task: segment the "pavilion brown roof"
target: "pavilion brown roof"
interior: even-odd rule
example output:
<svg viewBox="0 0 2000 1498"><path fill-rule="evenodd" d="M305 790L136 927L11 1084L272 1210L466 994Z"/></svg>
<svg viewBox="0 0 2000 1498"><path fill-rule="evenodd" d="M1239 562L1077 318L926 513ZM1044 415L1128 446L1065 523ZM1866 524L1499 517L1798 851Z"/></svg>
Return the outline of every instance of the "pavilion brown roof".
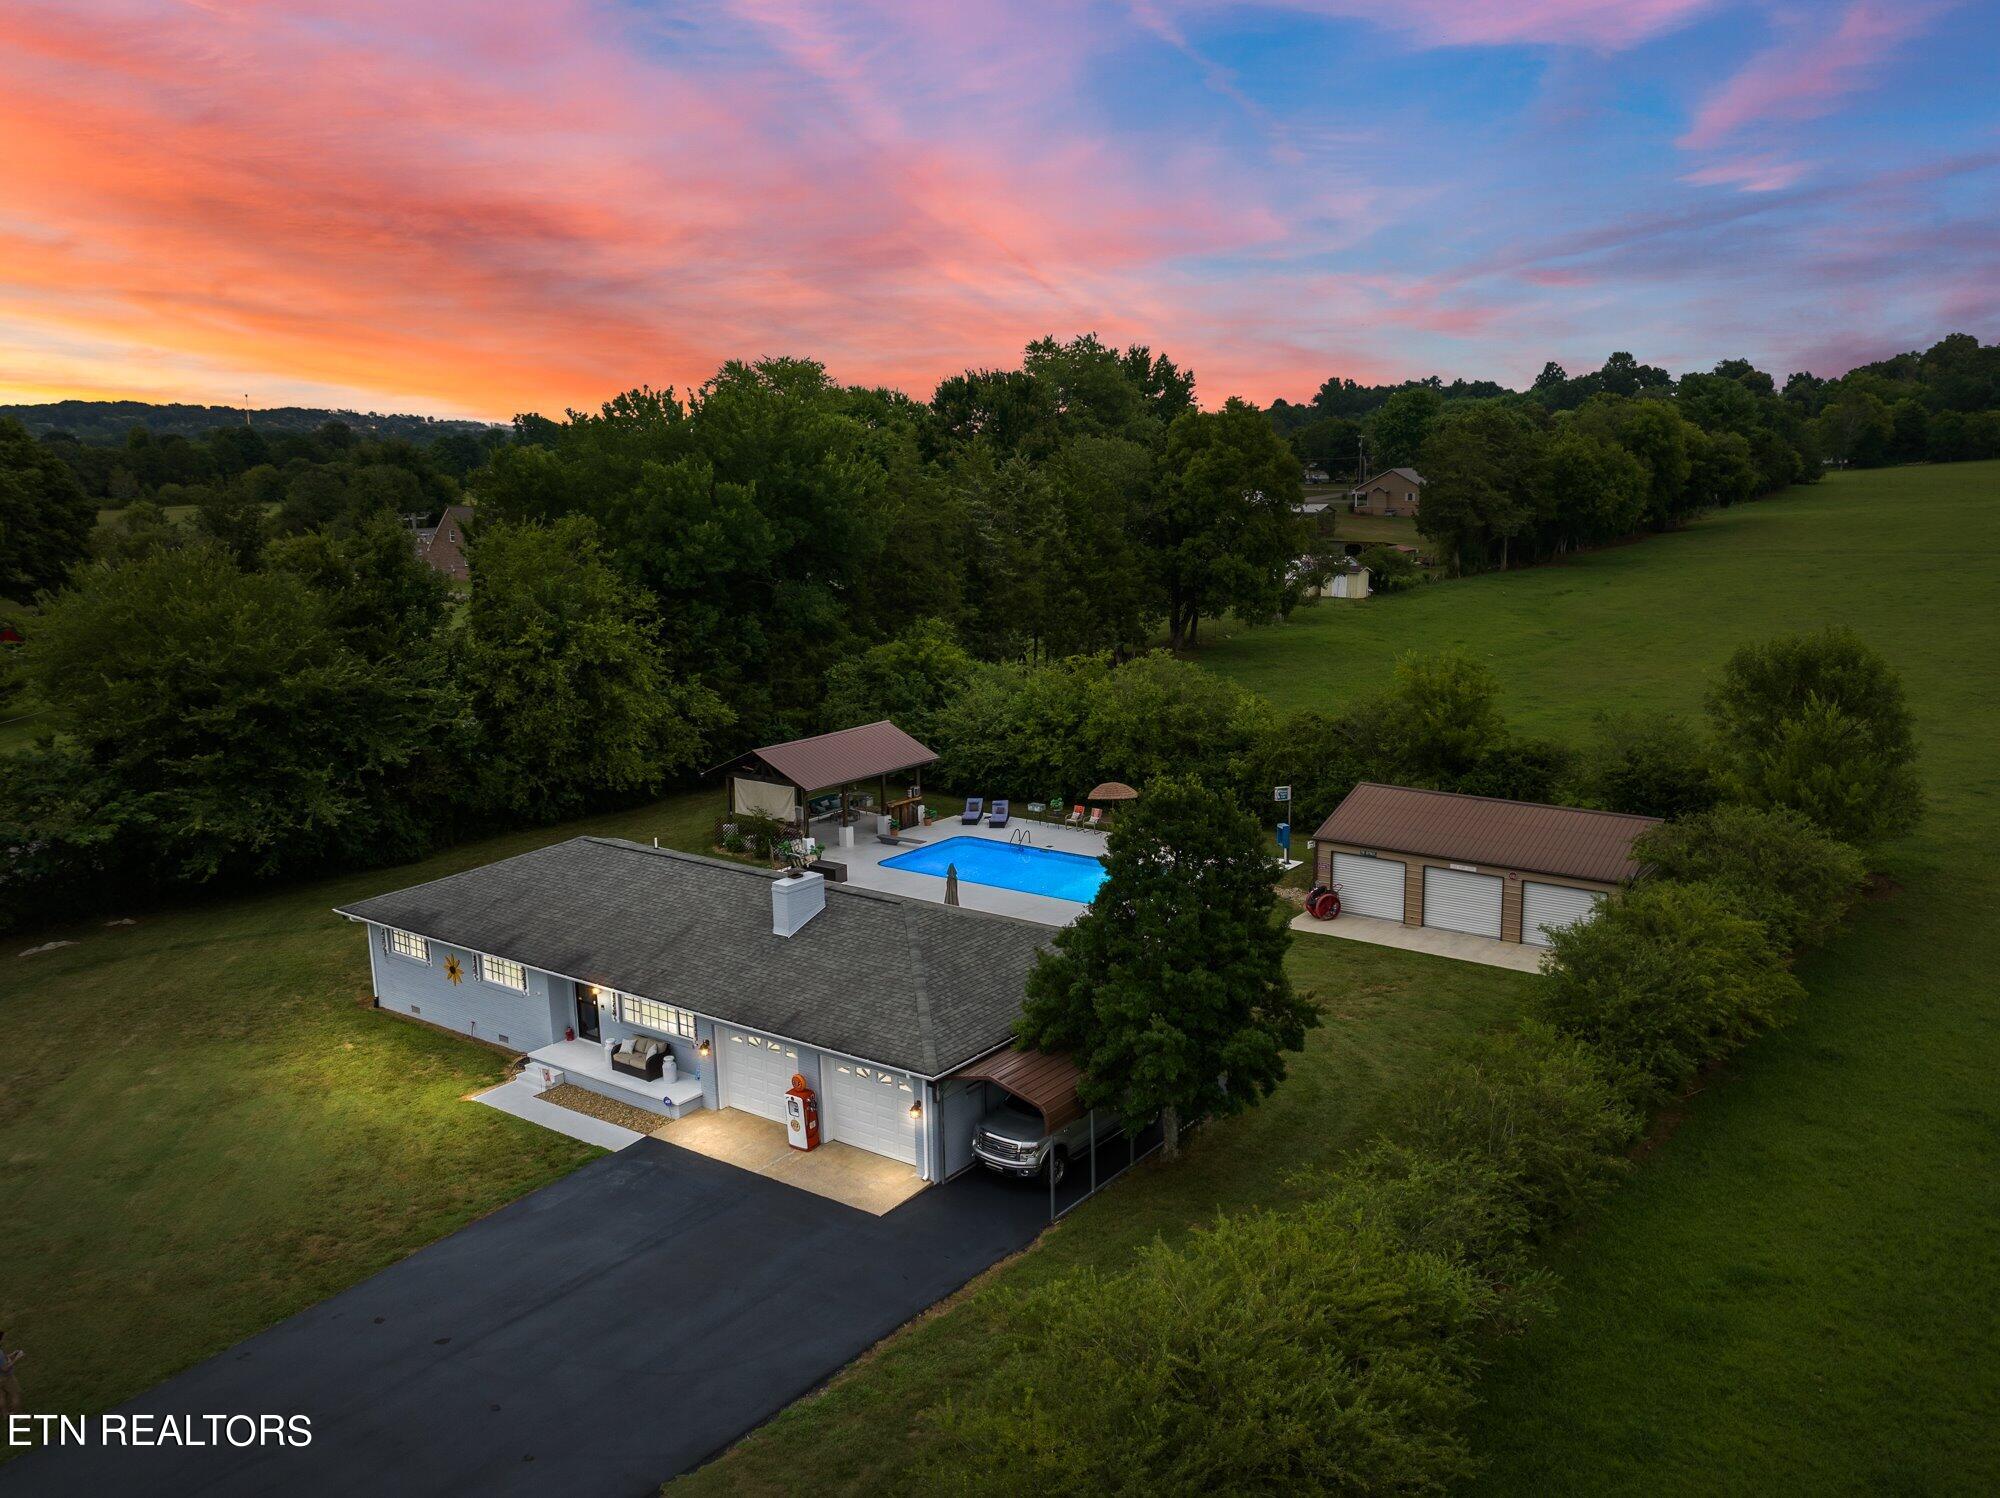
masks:
<svg viewBox="0 0 2000 1498"><path fill-rule="evenodd" d="M888 720L757 749L751 755L803 791L813 791L844 785L931 764L938 758L932 750Z"/></svg>
<svg viewBox="0 0 2000 1498"><path fill-rule="evenodd" d="M1317 840L1605 883L1621 883L1636 876L1640 868L1631 851L1634 838L1659 822L1657 818L1363 782L1355 787L1317 831Z"/></svg>
<svg viewBox="0 0 2000 1498"><path fill-rule="evenodd" d="M1082 1116L1085 1111L1076 1093L1079 1072L1069 1054L1010 1049L996 1052L957 1069L950 1076L965 1080L992 1082L1042 1112L1047 1127L1052 1131Z"/></svg>

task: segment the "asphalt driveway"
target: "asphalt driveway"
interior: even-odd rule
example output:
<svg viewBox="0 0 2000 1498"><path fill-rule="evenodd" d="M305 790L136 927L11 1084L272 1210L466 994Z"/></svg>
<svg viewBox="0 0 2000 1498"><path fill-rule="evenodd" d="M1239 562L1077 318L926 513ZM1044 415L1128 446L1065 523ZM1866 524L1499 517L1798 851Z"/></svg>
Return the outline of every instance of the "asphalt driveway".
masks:
<svg viewBox="0 0 2000 1498"><path fill-rule="evenodd" d="M92 1446L38 1450L0 1468L0 1492L179 1494L498 1494L637 1495L698 1464L821 1382L890 1331L1033 1238L1047 1219L1047 1196L1034 1189L972 1172L879 1218L650 1138L591 1164L124 1405L123 1412L310 1415L310 1447L121 1449Z"/></svg>

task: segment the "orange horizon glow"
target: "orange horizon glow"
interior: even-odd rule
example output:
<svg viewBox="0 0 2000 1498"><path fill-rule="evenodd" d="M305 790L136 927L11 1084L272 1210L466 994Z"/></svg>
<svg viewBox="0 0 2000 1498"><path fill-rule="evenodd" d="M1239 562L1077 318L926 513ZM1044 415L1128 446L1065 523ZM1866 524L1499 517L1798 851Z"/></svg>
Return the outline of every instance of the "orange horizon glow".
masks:
<svg viewBox="0 0 2000 1498"><path fill-rule="evenodd" d="M1024 343L1047 334L1146 344L1196 371L1201 400L1307 398L1329 374L1373 383L1439 372L1525 383L1548 357L1593 362L1617 346L1678 367L1738 352L1831 365L1876 356L1992 313L1975 271L1914 240L1881 248L1882 292L1825 335L1795 305L1853 282L1852 251L1833 249L1841 214L1868 183L1831 180L1805 137L1950 8L1848 0L1818 36L1742 37L1720 82L1703 71L1683 113L1647 130L1651 177L1592 155L1589 132L1545 123L1578 106L1549 93L1493 99L1492 148L1460 122L1352 108L1269 49L1261 25L1350 49L1364 77L1497 52L1586 57L1608 78L1651 46L1734 13L1722 0L1526 0L1510 8L1445 0L1278 0L1255 16L1217 0L919 8L876 0L703 0L661 9L559 0L504 15L468 0L86 0L9 6L0 25L0 400L125 399L418 411L491 419L593 406L638 384L691 389L731 358L815 357L839 380L928 394L938 379L967 368L1016 366Z"/></svg>

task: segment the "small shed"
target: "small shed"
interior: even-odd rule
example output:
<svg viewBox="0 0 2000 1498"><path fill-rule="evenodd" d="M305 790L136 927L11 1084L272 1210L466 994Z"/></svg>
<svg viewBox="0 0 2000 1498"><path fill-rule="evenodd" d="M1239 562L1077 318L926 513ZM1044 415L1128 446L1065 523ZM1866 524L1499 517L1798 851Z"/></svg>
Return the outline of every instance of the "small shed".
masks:
<svg viewBox="0 0 2000 1498"><path fill-rule="evenodd" d="M1548 945L1548 931L1589 919L1602 899L1640 874L1632 842L1660 820L1650 817L1362 782L1342 802L1314 836L1317 882L1339 887L1343 913L1539 946Z"/></svg>
<svg viewBox="0 0 2000 1498"><path fill-rule="evenodd" d="M850 827L855 787L874 781L880 788L879 808L906 826L921 795L921 770L937 760L934 752L888 720L754 749L718 769L726 772L727 802L730 815L764 815L804 832L812 818L811 804L816 796L838 795L838 827ZM911 793L892 804L889 795L889 776L911 776Z"/></svg>

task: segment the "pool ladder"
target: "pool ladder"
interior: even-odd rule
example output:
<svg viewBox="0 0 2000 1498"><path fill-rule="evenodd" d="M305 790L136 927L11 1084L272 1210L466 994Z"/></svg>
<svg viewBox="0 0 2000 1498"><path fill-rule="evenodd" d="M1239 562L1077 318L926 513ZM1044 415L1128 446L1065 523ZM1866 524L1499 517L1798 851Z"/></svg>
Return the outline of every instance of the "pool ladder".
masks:
<svg viewBox="0 0 2000 1498"><path fill-rule="evenodd" d="M1011 846L1020 847L1032 846L1031 828L1022 827L1011 832L1008 840Z"/></svg>

